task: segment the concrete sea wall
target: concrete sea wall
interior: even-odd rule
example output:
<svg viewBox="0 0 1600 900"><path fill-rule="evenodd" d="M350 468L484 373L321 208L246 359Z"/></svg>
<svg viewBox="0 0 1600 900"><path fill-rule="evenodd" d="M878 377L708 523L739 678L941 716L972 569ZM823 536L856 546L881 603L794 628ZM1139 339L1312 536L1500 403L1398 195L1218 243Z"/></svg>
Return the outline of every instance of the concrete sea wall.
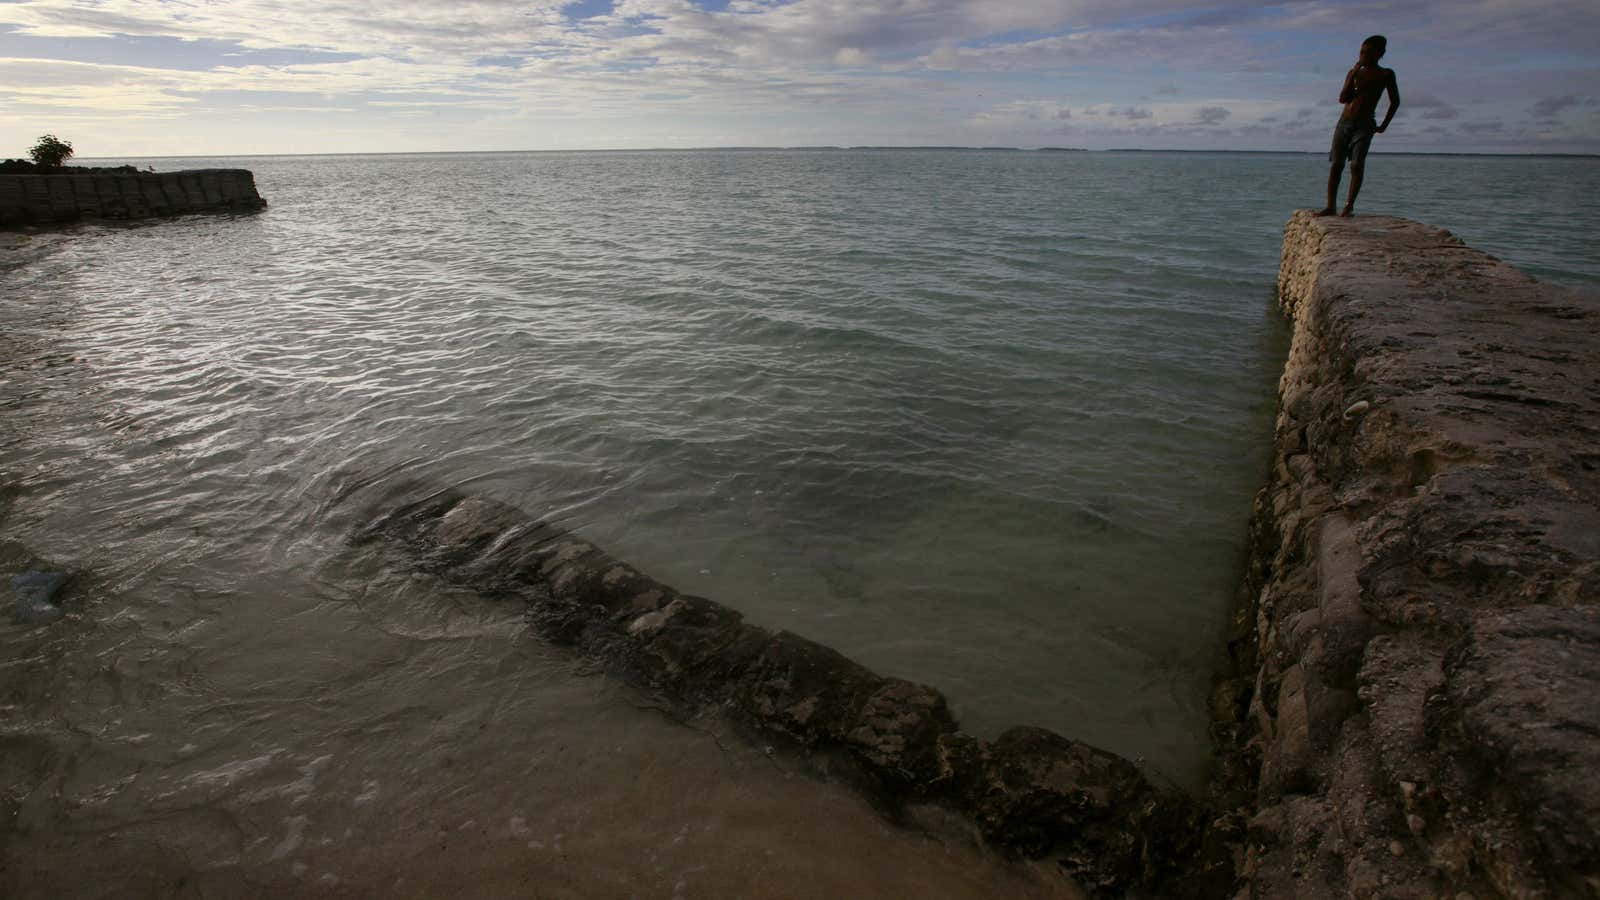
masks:
<svg viewBox="0 0 1600 900"><path fill-rule="evenodd" d="M1233 677L1221 683L1214 704L1224 764L1216 789L1220 808L1232 807L1244 897L1598 897L1600 887L1600 296L1543 284L1438 229L1392 217L1315 218L1301 211L1286 226L1279 284L1280 303L1293 322L1293 345L1282 378L1271 476L1256 501L1250 564L1232 630Z"/></svg>
<svg viewBox="0 0 1600 900"><path fill-rule="evenodd" d="M167 173L30 175L0 174L0 227L62 223L86 218L123 219L217 211L258 209L267 205L257 192L251 171L239 169L208 169Z"/></svg>

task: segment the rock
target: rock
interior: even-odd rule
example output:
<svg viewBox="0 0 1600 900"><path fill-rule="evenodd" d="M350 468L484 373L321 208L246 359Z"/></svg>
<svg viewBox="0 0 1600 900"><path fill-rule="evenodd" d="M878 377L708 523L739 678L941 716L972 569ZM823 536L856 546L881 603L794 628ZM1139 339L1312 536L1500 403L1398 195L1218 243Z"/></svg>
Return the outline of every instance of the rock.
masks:
<svg viewBox="0 0 1600 900"><path fill-rule="evenodd" d="M939 804L969 818L994 846L1011 854L1050 859L1095 894L1115 896L1140 885L1193 894L1183 883L1227 884L1233 872L1222 843L1201 852L1208 819L1187 797L1152 786L1128 760L1041 729L1016 728L990 743L961 733L944 697L931 687L880 675L828 648L789 632L773 633L745 622L739 612L655 581L581 538L486 498L442 493L388 513L356 532L355 541L391 540L409 549L419 567L490 593L526 601L533 627L548 640L571 648L639 689L651 691L685 717L718 714L762 743L785 747L861 788L892 815L909 805Z"/></svg>
<svg viewBox="0 0 1600 900"><path fill-rule="evenodd" d="M14 576L10 580L10 586L14 599L12 614L16 621L26 624L44 624L60 618L65 613L53 600L68 579L65 573L33 570Z"/></svg>
<svg viewBox="0 0 1600 900"><path fill-rule="evenodd" d="M1158 859L1171 861L1193 853L1199 809L1178 796L1156 791L1130 762L1115 755L1036 727L1015 727L991 743L955 731L938 737L939 780L962 807L968 810L988 841L995 845L1014 849L1027 856L1053 855L1067 867L1079 884L1097 893L1110 893L1145 880L1139 868Z"/></svg>
<svg viewBox="0 0 1600 900"><path fill-rule="evenodd" d="M1594 874L1600 865L1600 737L1600 631L1600 607L1539 607L1481 613L1446 660L1447 687L1429 713L1441 748L1455 760L1465 776L1447 799L1456 804L1486 804L1504 809L1525 825L1525 837L1486 848L1497 870L1517 872L1520 883L1538 883L1546 878L1558 894L1566 875L1573 879L1567 888L1577 890L1581 873Z"/></svg>

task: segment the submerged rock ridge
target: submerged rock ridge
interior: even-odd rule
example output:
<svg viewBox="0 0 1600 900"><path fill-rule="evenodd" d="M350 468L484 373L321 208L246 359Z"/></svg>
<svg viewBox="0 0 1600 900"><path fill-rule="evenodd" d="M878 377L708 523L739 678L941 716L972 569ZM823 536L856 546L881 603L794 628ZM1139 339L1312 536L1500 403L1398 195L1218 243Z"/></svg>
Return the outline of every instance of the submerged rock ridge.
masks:
<svg viewBox="0 0 1600 900"><path fill-rule="evenodd" d="M206 169L166 173L72 174L0 174L0 227L55 224L87 219L126 219L207 212L256 210L266 206L255 185L252 172L241 169Z"/></svg>
<svg viewBox="0 0 1600 900"><path fill-rule="evenodd" d="M1600 897L1600 296L1541 283L1439 229L1392 217L1316 218L1302 210L1286 226L1279 283L1279 302L1293 321L1293 343L1282 379L1271 476L1255 501L1249 566L1232 626L1232 676L1220 682L1214 706L1223 762L1214 794L1239 824L1241 897Z"/></svg>
<svg viewBox="0 0 1600 900"><path fill-rule="evenodd" d="M939 805L964 815L993 846L1027 857L1054 859L1078 884L1096 895L1117 896L1145 887L1165 895L1192 894L1206 879L1190 865L1199 859L1200 808L1181 794L1155 787L1126 759L1042 729L1019 726L988 742L961 732L938 690L900 679L882 677L828 648L788 632L775 633L747 623L731 608L660 584L581 538L495 501L448 491L380 517L357 534L358 542L384 537L412 550L421 568L488 593L523 599L537 632L669 703L683 715L720 715L757 740L797 751L813 764L860 787L892 814L920 804ZM1212 880L1225 886L1232 876L1228 869Z"/></svg>

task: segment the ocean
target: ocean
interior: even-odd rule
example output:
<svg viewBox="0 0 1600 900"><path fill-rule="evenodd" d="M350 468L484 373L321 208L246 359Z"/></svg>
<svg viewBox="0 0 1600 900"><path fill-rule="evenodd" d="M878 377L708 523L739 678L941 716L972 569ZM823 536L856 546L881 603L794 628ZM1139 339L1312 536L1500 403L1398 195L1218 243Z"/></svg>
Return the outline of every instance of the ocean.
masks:
<svg viewBox="0 0 1600 900"><path fill-rule="evenodd" d="M270 207L260 214L79 227L0 279L0 474L16 488L5 536L83 574L75 632L8 629L5 641L63 693L61 719L109 735L79 763L111 780L164 741L202 775L267 745L299 760L391 753L351 721L379 729L401 697L489 724L613 739L616 715L571 716L579 676L559 653L527 646L516 612L428 580L376 548L350 546L350 530L378 513L445 486L485 494L567 526L657 579L831 646L876 670L939 687L968 731L989 737L1014 724L1040 725L1139 760L1154 777L1196 790L1208 766L1206 699L1238 577L1252 495L1263 481L1287 328L1273 301L1281 227L1295 207L1321 206L1327 163L1309 155L867 150L754 150L334 156L119 160L158 168L249 167ZM1547 281L1600 286L1600 164L1591 159L1373 155L1357 212L1400 215L1437 225ZM111 657L119 693L164 698L119 718L97 711ZM126 729L144 735L138 752L115 749Z"/></svg>

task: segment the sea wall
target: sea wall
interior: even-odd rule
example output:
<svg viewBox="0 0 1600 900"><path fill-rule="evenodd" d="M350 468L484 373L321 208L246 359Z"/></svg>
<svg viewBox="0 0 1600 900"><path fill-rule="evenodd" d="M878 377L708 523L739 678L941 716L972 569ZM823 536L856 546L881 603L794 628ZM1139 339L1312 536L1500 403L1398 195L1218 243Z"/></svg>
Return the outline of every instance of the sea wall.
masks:
<svg viewBox="0 0 1600 900"><path fill-rule="evenodd" d="M1129 760L1040 728L1016 727L989 741L961 732L943 696L931 687L877 674L826 647L794 634L760 629L727 606L662 585L579 536L490 499L445 491L383 515L359 531L356 541L388 540L410 551L420 568L488 594L526 603L534 630L659 700L667 710L686 719L710 718L731 724L762 746L797 755L816 770L856 786L890 816L914 821L933 810L953 811L995 848L1027 858L1051 860L1092 896L1114 897L1148 890L1156 896L1214 896L1232 886L1226 850L1205 844L1204 807L1178 792L1151 784Z"/></svg>
<svg viewBox="0 0 1600 900"><path fill-rule="evenodd" d="M1219 685L1215 705L1224 765L1216 787L1220 805L1235 808L1244 897L1597 897L1600 889L1600 296L1545 285L1434 227L1388 217L1317 218L1300 211L1286 225L1279 283L1280 304L1293 323L1293 345L1282 378L1271 475L1256 500L1248 571L1232 628L1233 674Z"/></svg>
<svg viewBox="0 0 1600 900"><path fill-rule="evenodd" d="M257 192L251 171L239 169L207 169L164 173L114 174L0 175L0 227L62 223L86 218L123 219L217 211L258 209L267 205Z"/></svg>

